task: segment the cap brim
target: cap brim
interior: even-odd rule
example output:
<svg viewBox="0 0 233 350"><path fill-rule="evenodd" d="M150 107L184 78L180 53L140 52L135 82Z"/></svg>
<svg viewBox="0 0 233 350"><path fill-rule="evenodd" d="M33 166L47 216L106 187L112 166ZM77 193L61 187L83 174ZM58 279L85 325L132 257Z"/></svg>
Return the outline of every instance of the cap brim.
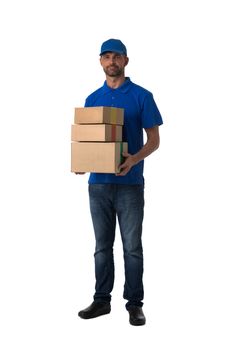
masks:
<svg viewBox="0 0 233 350"><path fill-rule="evenodd" d="M106 53L110 52L117 53L122 55L126 55L126 53L122 51L118 50L112 50L108 49L110 50L104 50L104 51L100 53L100 56Z"/></svg>

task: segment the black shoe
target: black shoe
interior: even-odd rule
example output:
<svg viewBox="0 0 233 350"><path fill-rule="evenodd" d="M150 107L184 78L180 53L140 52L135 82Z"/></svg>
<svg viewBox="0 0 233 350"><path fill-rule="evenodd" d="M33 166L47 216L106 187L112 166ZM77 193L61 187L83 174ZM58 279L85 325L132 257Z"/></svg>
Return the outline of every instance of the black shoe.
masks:
<svg viewBox="0 0 233 350"><path fill-rule="evenodd" d="M80 311L78 314L78 316L84 319L88 319L93 318L110 313L111 309L110 303L107 303L94 301L90 306L85 309Z"/></svg>
<svg viewBox="0 0 233 350"><path fill-rule="evenodd" d="M136 306L132 306L128 308L129 316L129 321L131 325L138 326L143 325L147 322L146 321L142 308L143 307Z"/></svg>

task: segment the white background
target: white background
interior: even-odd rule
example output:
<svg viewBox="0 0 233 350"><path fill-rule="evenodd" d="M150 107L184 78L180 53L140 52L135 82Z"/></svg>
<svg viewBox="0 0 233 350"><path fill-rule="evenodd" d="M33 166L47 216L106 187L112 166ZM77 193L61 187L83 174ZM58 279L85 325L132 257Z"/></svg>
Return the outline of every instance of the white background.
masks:
<svg viewBox="0 0 233 350"><path fill-rule="evenodd" d="M49 0L31 1L2 0L0 4L0 171L1 232L0 251L0 291L1 349L77 349L81 348L110 349L140 349L148 347L160 350L232 349L233 310L232 257L232 200L233 196L232 179L232 84L233 78L232 61L232 14L229 1L202 0L108 1ZM165 122L161 129L161 145L159 150L145 161L146 207L143 238L145 258L145 310L148 325L139 328L130 326L122 295L124 279L123 273L122 249L118 231L115 246L116 276L111 315L88 321L77 318L78 311L91 303L94 289L94 268L93 261L94 239L89 213L87 190L87 175L78 177L70 173L70 126L73 121L74 107L82 106L87 95L103 84L104 78L98 56L101 43L111 37L120 39L127 45L130 62L125 73L136 83L152 91Z"/></svg>

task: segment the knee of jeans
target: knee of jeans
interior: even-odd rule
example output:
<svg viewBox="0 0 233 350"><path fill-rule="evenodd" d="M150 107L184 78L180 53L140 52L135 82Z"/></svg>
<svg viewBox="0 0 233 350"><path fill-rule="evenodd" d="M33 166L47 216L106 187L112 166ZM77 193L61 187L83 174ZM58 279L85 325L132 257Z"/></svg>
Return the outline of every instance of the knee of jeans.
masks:
<svg viewBox="0 0 233 350"><path fill-rule="evenodd" d="M138 258L142 258L143 254L143 251L141 243L140 244L136 244L133 242L128 242L128 243L124 245L124 255L126 256L130 256Z"/></svg>
<svg viewBox="0 0 233 350"><path fill-rule="evenodd" d="M103 257L106 256L104 257L109 257L113 255L113 248L111 246L103 245L105 246L101 245L96 245L94 256L98 255L102 255Z"/></svg>

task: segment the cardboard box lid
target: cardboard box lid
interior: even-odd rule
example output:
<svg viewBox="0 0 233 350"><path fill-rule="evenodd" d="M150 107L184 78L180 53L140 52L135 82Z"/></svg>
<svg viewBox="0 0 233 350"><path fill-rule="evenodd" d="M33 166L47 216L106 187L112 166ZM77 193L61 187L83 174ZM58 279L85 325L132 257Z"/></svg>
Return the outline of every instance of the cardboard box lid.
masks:
<svg viewBox="0 0 233 350"><path fill-rule="evenodd" d="M120 108L112 107L98 106L100 107L81 107L75 108L75 112L74 123L77 124L110 124L123 125L124 121L124 109Z"/></svg>
<svg viewBox="0 0 233 350"><path fill-rule="evenodd" d="M87 141L104 142L121 142L122 140L122 126L118 125L100 124L75 124L71 126L71 140L74 141L79 141L83 142Z"/></svg>

